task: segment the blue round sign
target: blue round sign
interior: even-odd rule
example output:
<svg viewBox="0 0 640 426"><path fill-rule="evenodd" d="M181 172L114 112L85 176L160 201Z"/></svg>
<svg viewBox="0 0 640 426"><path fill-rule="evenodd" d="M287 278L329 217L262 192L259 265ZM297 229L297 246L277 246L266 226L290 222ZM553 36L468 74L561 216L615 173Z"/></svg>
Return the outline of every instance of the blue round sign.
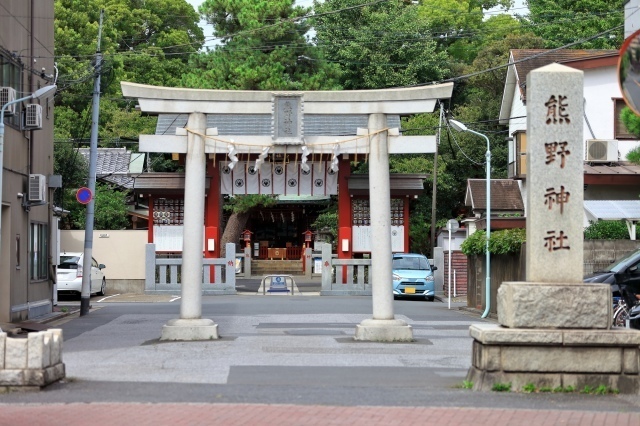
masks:
<svg viewBox="0 0 640 426"><path fill-rule="evenodd" d="M85 187L82 187L77 190L76 197L77 201L81 203L82 204L87 204L92 200L93 196L93 195L90 189Z"/></svg>

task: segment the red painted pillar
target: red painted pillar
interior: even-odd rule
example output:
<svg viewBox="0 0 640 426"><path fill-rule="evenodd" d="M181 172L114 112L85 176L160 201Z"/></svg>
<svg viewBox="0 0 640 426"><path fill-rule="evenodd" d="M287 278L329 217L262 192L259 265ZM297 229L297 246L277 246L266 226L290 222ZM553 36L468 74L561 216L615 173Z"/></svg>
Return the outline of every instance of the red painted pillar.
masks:
<svg viewBox="0 0 640 426"><path fill-rule="evenodd" d="M148 243L153 243L154 241L154 236L153 232L154 224L154 215L153 217L154 209L153 207L154 203L154 196L150 195L149 194L148 203Z"/></svg>
<svg viewBox="0 0 640 426"><path fill-rule="evenodd" d="M410 231L409 210L410 198L408 197L404 197L403 204L403 208L404 212L403 214L404 234L404 252L406 253L410 252L410 239L409 237Z"/></svg>
<svg viewBox="0 0 640 426"><path fill-rule="evenodd" d="M204 258L216 258L220 257L221 248L220 244L221 192L219 167L216 167L216 158L207 161L207 174L210 183L205 204L205 237ZM210 266L210 276L211 282L215 282L215 267ZM209 250L210 246L210 240L213 240L213 250Z"/></svg>
<svg viewBox="0 0 640 426"><path fill-rule="evenodd" d="M338 230L337 253L339 259L351 259L353 254L352 233L352 222L351 199L349 194L348 181L350 174L350 162L347 156L343 156L339 163L338 182ZM342 281L346 283L346 268L342 268ZM348 240L348 250L343 251L343 240Z"/></svg>

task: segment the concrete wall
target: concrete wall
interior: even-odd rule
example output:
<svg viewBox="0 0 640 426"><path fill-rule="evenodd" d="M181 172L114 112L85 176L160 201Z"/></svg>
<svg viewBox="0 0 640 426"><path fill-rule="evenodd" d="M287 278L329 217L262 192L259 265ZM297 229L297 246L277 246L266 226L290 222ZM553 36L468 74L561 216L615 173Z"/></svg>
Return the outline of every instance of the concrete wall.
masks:
<svg viewBox="0 0 640 426"><path fill-rule="evenodd" d="M92 255L100 263L105 264L104 274L107 279L107 293L121 293L125 292L144 293L145 267L145 246L147 242L147 230L94 230ZM65 252L83 252L84 246L85 230L60 230L60 248L61 254Z"/></svg>

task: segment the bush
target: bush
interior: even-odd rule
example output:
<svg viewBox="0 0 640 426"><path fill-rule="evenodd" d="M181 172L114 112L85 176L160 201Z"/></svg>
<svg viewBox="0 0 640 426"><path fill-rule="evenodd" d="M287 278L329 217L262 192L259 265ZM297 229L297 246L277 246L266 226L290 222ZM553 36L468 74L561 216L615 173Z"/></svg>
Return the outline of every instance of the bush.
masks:
<svg viewBox="0 0 640 426"><path fill-rule="evenodd" d="M509 254L519 252L522 245L526 240L526 231L523 229L510 229L506 230L496 231L490 234L489 247L489 252L493 254ZM486 240L486 232L483 230L478 230L462 243L461 250L465 255L478 255L485 254Z"/></svg>
<svg viewBox="0 0 640 426"><path fill-rule="evenodd" d="M590 222L590 225L584 230L584 240L603 239L630 239L625 221L610 221L602 220L595 222Z"/></svg>

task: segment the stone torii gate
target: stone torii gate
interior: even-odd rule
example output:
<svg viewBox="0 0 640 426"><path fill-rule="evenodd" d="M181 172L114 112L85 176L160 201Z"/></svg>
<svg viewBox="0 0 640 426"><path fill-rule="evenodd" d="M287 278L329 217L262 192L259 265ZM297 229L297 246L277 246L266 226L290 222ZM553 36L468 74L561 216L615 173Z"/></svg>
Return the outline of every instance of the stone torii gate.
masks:
<svg viewBox="0 0 640 426"><path fill-rule="evenodd" d="M332 171L339 172L349 165L348 160L339 160L340 155L367 155L369 164L369 185L372 249L372 291L373 317L356 326L355 340L384 341L409 341L413 339L412 328L403 321L396 319L393 312L390 201L389 154L435 153L436 145L435 136L401 136L398 128L388 128L386 115L406 115L433 111L437 100L451 98L453 83L410 88L352 91L321 91L287 92L208 90L161 87L122 82L124 97L137 98L142 112L149 114L188 114L187 127L176 129L176 135L140 135L140 152L186 153L185 169L184 220L183 241L189 241L183 248L182 281L180 318L171 320L163 327L161 340L206 340L218 338L217 325L211 320L201 318L202 302L201 283L204 211L204 198L207 155L218 154L229 158L231 169L242 155L257 157L260 164L270 154L301 156L301 169L307 155L319 154L332 155ZM357 136L305 136L305 115L356 115L367 115L367 128L358 128ZM220 134L217 128L207 128L207 115L238 115L259 114L271 116L271 135L242 135ZM339 197L348 197L347 191L340 191ZM208 203L220 203L209 199Z"/></svg>

